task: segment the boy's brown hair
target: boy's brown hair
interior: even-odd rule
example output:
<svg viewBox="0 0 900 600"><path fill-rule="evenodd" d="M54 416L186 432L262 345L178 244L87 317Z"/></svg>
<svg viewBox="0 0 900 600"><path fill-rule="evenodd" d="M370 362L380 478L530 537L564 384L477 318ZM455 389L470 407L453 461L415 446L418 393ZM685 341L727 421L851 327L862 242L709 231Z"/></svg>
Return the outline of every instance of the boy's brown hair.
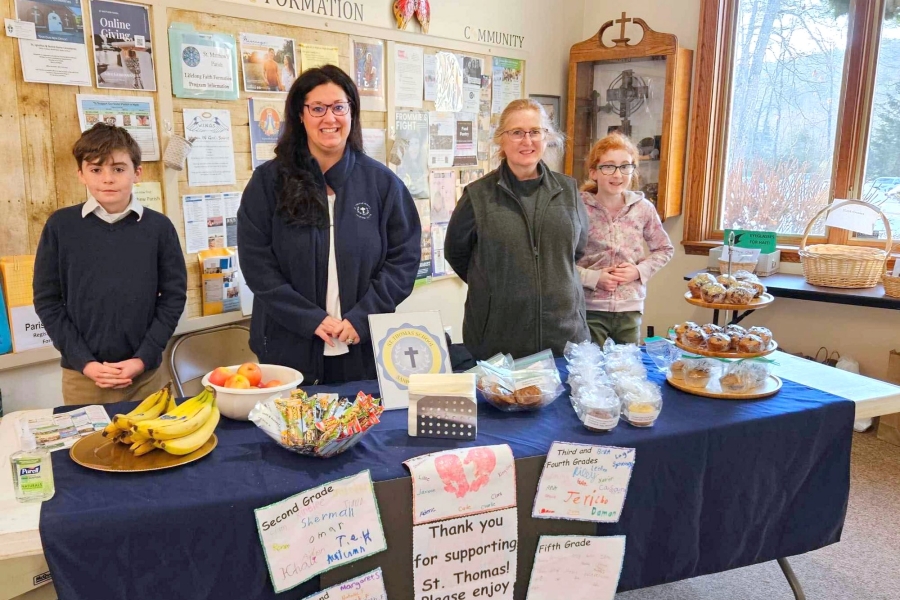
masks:
<svg viewBox="0 0 900 600"><path fill-rule="evenodd" d="M72 151L80 171L84 162L91 164L102 164L116 151L123 151L128 153L136 170L141 164L141 150L138 144L130 134L123 128L102 123L96 123L88 130L84 132L74 146Z"/></svg>

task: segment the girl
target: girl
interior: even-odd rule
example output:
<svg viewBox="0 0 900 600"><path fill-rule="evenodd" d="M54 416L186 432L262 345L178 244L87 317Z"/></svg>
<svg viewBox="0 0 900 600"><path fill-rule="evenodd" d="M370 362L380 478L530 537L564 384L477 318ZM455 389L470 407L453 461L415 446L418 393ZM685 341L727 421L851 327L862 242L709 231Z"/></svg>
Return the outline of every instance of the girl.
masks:
<svg viewBox="0 0 900 600"><path fill-rule="evenodd" d="M596 142L592 148L587 161L590 179L582 185L581 197L586 207L590 224L588 243L584 256L576 263L584 289L588 324L593 342L602 346L608 336L618 343L638 343L647 281L673 257L674 249L661 223L654 205L640 192L630 191L636 181L639 153L631 141L620 134L614 133ZM645 256L644 241L651 252Z"/></svg>

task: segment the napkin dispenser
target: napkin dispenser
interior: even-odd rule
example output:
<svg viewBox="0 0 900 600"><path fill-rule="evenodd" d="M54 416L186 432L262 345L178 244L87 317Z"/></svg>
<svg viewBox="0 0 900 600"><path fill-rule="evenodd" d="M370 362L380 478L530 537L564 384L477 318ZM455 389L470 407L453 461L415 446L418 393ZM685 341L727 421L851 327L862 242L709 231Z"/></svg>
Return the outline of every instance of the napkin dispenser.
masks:
<svg viewBox="0 0 900 600"><path fill-rule="evenodd" d="M477 410L475 373L462 373L460 374L412 374L409 379L408 435L415 437L424 437L472 440L477 436Z"/></svg>

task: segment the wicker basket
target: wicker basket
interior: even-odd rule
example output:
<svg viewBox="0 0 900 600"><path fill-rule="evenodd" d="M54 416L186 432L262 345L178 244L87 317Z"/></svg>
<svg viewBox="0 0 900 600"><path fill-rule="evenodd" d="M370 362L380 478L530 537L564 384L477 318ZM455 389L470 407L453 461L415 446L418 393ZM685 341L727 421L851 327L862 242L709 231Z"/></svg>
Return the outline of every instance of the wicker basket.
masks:
<svg viewBox="0 0 900 600"><path fill-rule="evenodd" d="M871 288L877 285L885 272L886 263L890 255L892 240L890 224L882 211L868 203L856 200L847 200L825 207L814 216L806 227L799 251L805 280L812 285L839 288ZM806 247L806 241L814 224L819 217L833 209L849 204L857 204L865 206L878 212L884 223L887 237L885 250L872 248L831 244L818 244Z"/></svg>
<svg viewBox="0 0 900 600"><path fill-rule="evenodd" d="M893 297L900 298L900 277L896 277L886 272L883 274L883 283L886 295Z"/></svg>

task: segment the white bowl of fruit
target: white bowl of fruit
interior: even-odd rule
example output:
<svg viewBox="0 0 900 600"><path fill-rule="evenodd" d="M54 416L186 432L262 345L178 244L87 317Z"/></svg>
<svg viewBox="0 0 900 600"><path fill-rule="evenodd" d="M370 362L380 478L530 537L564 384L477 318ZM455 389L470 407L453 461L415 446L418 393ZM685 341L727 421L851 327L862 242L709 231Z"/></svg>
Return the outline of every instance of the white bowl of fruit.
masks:
<svg viewBox="0 0 900 600"><path fill-rule="evenodd" d="M216 402L221 414L231 419L247 421L249 413L257 402L279 395L283 392L294 389L303 381L303 374L294 369L278 365L266 364L246 363L244 364L218 368L205 375L201 381L204 386L210 385L216 392Z"/></svg>

